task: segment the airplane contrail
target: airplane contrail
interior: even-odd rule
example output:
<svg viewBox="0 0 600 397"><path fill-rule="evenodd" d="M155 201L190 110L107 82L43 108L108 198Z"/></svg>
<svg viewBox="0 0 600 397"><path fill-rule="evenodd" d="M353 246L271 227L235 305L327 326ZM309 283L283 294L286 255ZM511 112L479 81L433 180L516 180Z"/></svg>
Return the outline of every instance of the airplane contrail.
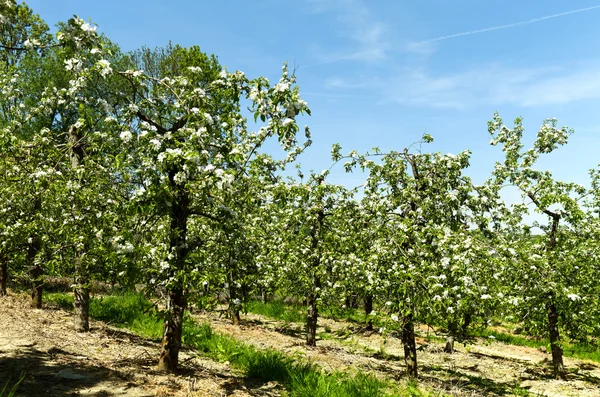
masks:
<svg viewBox="0 0 600 397"><path fill-rule="evenodd" d="M596 9L600 9L600 5L599 5L573 10L555 14L536 18L525 21L504 25L497 26L470 31L452 34L426 40L416 43L417 44L428 44L458 37L471 35L509 28L526 25L564 16L588 11Z"/></svg>

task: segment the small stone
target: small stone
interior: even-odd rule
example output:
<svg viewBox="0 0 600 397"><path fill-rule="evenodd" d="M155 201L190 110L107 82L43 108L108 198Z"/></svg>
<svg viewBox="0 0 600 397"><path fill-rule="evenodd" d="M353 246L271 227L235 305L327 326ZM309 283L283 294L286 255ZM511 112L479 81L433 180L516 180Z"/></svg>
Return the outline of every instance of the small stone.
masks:
<svg viewBox="0 0 600 397"><path fill-rule="evenodd" d="M74 373L72 369L68 368L57 373L55 376L56 377L64 379L75 380L80 380L85 379L88 377L86 375L78 374Z"/></svg>
<svg viewBox="0 0 600 397"><path fill-rule="evenodd" d="M541 352L546 353L547 353L547 348L545 346L541 346L539 349Z"/></svg>

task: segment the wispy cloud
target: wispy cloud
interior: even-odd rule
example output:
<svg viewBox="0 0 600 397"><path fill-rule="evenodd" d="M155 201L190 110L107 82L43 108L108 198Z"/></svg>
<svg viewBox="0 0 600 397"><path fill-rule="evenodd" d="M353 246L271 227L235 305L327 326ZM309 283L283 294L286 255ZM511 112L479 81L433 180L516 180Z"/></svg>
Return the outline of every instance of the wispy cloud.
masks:
<svg viewBox="0 0 600 397"><path fill-rule="evenodd" d="M593 10L600 9L600 4L595 6L587 7L555 14L539 17L524 21L503 25L496 26L474 30L451 34L430 39L415 43L415 45L425 45L459 37L472 35L517 27L536 23L551 19L567 16L573 14L585 12Z"/></svg>
<svg viewBox="0 0 600 397"><path fill-rule="evenodd" d="M399 74L393 82L377 88L388 100L409 106L423 106L437 108L468 109L482 105L489 106L496 106L508 104L523 107L533 107L555 105L563 105L580 101L600 99L600 69L596 66L572 70L552 68L508 68L498 65L490 65L453 74L436 75L423 70L414 70Z"/></svg>
<svg viewBox="0 0 600 397"><path fill-rule="evenodd" d="M340 77L330 78L325 83L325 88L338 94L360 90L361 94L378 98L382 101L398 103L403 106L445 109L467 110L481 106L491 106L512 105L522 107L533 107L569 104L580 101L600 99L600 66L596 64L579 67L549 67L511 68L498 63L484 65L454 73L438 73L421 68L396 70L386 78L363 80L359 83Z"/></svg>
<svg viewBox="0 0 600 397"><path fill-rule="evenodd" d="M387 39L388 26L374 16L363 0L308 0L313 7L313 13L330 13L334 15L336 21L339 25L339 34L350 39L349 50L344 52L331 51L331 49L325 49L326 55L322 54L320 62L305 66L312 66L342 61L361 61L376 62L386 58L390 45Z"/></svg>

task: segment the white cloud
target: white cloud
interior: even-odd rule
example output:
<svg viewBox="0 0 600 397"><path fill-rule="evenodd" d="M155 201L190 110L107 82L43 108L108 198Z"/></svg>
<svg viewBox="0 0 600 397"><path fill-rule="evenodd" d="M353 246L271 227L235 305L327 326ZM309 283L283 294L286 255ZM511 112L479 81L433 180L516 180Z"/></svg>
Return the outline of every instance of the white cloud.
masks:
<svg viewBox="0 0 600 397"><path fill-rule="evenodd" d="M363 93L371 92L375 96L385 101L395 102L405 106L456 109L469 109L483 105L488 106L513 105L523 107L532 107L567 104L579 101L600 99L600 66L591 65L564 67L513 68L498 64L487 64L453 73L433 72L423 68L388 71L386 76L356 81L341 77L334 77L326 80L325 85L332 92L339 93L345 90L359 90Z"/></svg>
<svg viewBox="0 0 600 397"><path fill-rule="evenodd" d="M376 62L387 58L387 53L390 47L387 37L389 29L387 25L374 16L363 0L308 0L312 6L315 13L330 13L335 15L335 19L340 25L340 34L350 40L350 50L343 52L333 52L329 49L322 49L321 61L307 66L312 66L342 61Z"/></svg>
<svg viewBox="0 0 600 397"><path fill-rule="evenodd" d="M507 68L496 64L455 73L437 75L421 70L415 70L402 74L391 84L381 87L388 99L406 105L413 105L442 108L468 109L479 105L494 106L506 104L524 107L532 107L552 105L561 105L584 100L600 99L600 68L593 67L571 70L552 68Z"/></svg>

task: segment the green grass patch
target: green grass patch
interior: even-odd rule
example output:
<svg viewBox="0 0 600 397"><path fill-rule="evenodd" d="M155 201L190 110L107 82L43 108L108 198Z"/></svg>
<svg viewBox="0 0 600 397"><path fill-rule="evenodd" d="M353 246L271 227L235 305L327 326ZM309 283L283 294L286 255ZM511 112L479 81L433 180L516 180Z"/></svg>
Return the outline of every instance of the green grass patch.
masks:
<svg viewBox="0 0 600 397"><path fill-rule="evenodd" d="M209 324L198 324L188 319L185 324L183 336L185 344L201 352L206 356L221 361L227 361L233 366L243 371L247 377L259 379L266 381L276 381L284 385L290 396L369 396L398 395L393 392L396 386L391 383L377 378L369 374L350 374L336 371L331 373L324 372L317 365L309 363L299 358L290 357L281 352L270 349L258 349L229 336L214 332Z"/></svg>
<svg viewBox="0 0 600 397"><path fill-rule="evenodd" d="M163 322L160 316L157 312L142 294L124 293L125 294L105 297L94 297L90 299L90 305L89 312L91 317L97 320L104 321L109 324L121 328L126 328L139 335L147 338L158 339L162 336ZM45 301L66 310L73 310L73 296L66 293L49 293L44 295Z"/></svg>
<svg viewBox="0 0 600 397"><path fill-rule="evenodd" d="M163 330L163 322L160 316L151 303L141 294L125 294L122 295L94 298L90 301L90 316L97 320L101 320L113 325L126 328L137 334L147 338L157 339L161 338Z"/></svg>
<svg viewBox="0 0 600 397"><path fill-rule="evenodd" d="M257 300L251 300L246 305L247 312L260 315L282 321L293 323L303 323L306 321L307 309L306 305L294 304L285 304L282 300L276 299L265 303ZM365 324L368 318L362 310L353 308L323 307L320 311L319 315L324 318L339 320L361 324Z"/></svg>
<svg viewBox="0 0 600 397"><path fill-rule="evenodd" d="M55 293L57 292L49 293L44 291L43 298L44 302L49 303L62 309L67 310L72 310L73 308L74 300L73 296L67 293L61 292Z"/></svg>
<svg viewBox="0 0 600 397"><path fill-rule="evenodd" d="M270 301L266 303L256 300L252 300L246 304L246 309L248 312L283 321L287 322L300 323L305 322L307 310L306 306L300 305L287 305L283 302L279 300Z"/></svg>

